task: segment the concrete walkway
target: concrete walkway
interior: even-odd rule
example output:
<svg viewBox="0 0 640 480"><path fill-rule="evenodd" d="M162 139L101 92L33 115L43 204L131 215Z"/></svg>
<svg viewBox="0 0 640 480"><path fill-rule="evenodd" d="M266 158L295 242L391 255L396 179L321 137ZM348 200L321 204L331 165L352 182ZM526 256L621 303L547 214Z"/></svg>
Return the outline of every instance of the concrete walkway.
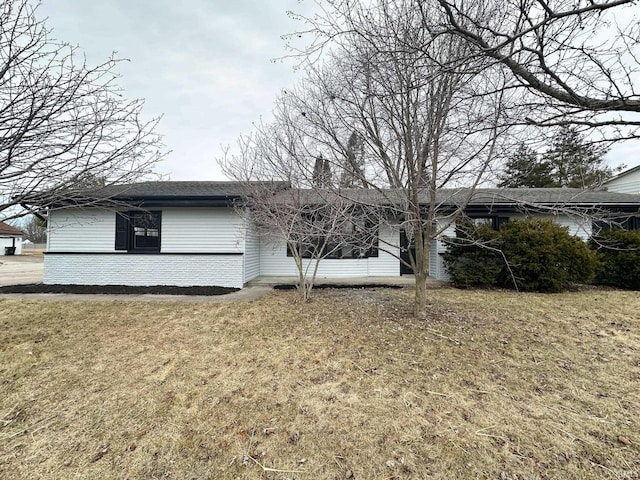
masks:
<svg viewBox="0 0 640 480"><path fill-rule="evenodd" d="M13 256L0 256L0 286L23 284L40 283L43 281L43 264L44 260L42 255L15 255Z"/></svg>
<svg viewBox="0 0 640 480"><path fill-rule="evenodd" d="M416 283L413 275L403 275L401 276L381 276L359 277L329 278L316 277L315 281L315 285L351 285L355 287L362 285L381 285L404 286L412 286ZM296 283L296 277L286 276L259 276L247 283L250 286L260 286L291 285ZM431 286L441 285L447 283L429 278L426 283Z"/></svg>

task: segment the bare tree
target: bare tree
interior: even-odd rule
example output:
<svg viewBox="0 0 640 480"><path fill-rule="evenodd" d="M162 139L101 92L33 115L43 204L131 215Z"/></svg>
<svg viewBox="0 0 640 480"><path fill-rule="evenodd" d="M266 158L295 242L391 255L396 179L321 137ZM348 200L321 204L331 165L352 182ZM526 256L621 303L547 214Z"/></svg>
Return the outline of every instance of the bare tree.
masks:
<svg viewBox="0 0 640 480"><path fill-rule="evenodd" d="M487 67L504 66L510 74L509 88L518 89L531 107L529 115L522 119L528 123L546 126L571 124L589 127L612 127L598 132L613 139L637 138L640 124L640 95L636 88L640 71L640 44L637 3L630 0L582 0L571 2L554 0L436 0L443 13L436 22L425 9L422 16L424 24L441 34L453 34L467 43L469 52L455 60L462 63L471 56L481 56L494 61Z"/></svg>
<svg viewBox="0 0 640 480"><path fill-rule="evenodd" d="M47 228L46 219L41 218L34 216L30 216L24 225L22 229L25 234L25 238L30 241L34 243L45 243L47 236Z"/></svg>
<svg viewBox="0 0 640 480"><path fill-rule="evenodd" d="M313 143L302 136L285 105L279 104L276 110L276 118L272 124L258 126L251 136L241 137L238 143L238 148L234 154L228 152L222 164L225 174L242 184L245 198L237 207L246 220L252 234L257 235L265 245L271 241L276 249L286 245L287 255L292 257L297 271L297 288L302 301L309 301L321 261L341 255L346 251L355 258L374 247L377 237L364 228L365 221L370 220L371 210L363 208L351 200L335 193L331 188L329 165L322 157L311 154L309 148Z"/></svg>
<svg viewBox="0 0 640 480"><path fill-rule="evenodd" d="M16 218L31 212L27 204L46 205L63 199L83 204L82 192L89 185L131 182L151 172L154 165L161 157L159 136L153 133L157 120L142 120L141 111L143 102L139 100L126 101L115 83L117 60L111 59L94 67L88 66L77 47L53 40L44 23L36 17L37 11L25 0L7 0L0 7L0 219Z"/></svg>
<svg viewBox="0 0 640 480"><path fill-rule="evenodd" d="M498 69L487 69L483 58L472 59L467 42L455 36L435 34L423 21L428 5L407 0L379 0L366 5L355 2L327 2L326 15L309 20L311 28L320 40L304 53L307 57L324 49L323 63L313 62L307 69L308 77L302 86L282 98L290 112L303 112L303 116L292 122L305 138L312 138L336 165L343 165L351 149L344 141L354 129L361 134L364 153L364 168L355 170L359 182L376 192L375 201L390 214L383 217L389 226L404 231L408 240L408 258L397 253L399 245L388 245L387 250L409 266L414 273L416 283L415 314L422 315L426 306L430 251L434 240L456 220L503 151L509 125L503 116L511 99L504 87L505 78ZM435 19L441 14L437 8L430 8L428 17ZM454 188L455 195L447 197L441 194L445 187ZM464 54L470 59L465 64L453 62ZM373 195L359 196L370 200Z"/></svg>

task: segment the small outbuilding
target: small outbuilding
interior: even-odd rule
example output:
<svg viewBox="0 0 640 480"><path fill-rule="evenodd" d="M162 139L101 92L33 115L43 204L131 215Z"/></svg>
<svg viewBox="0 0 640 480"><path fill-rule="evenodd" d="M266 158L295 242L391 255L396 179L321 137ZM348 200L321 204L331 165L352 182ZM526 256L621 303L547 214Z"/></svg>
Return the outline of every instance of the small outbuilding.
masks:
<svg viewBox="0 0 640 480"><path fill-rule="evenodd" d="M0 255L18 255L22 254L22 244L24 233L20 230L10 225L0 221Z"/></svg>

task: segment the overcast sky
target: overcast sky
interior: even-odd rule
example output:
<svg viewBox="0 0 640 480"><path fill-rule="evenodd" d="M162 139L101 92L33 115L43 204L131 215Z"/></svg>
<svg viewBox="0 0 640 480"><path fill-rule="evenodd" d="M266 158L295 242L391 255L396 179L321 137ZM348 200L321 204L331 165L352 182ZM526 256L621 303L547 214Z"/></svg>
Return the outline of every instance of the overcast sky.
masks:
<svg viewBox="0 0 640 480"><path fill-rule="evenodd" d="M281 35L295 31L301 26L286 15L287 10L310 13L313 8L312 0L281 0L267 1L245 0L42 0L39 17L49 17L47 24L56 39L79 45L84 51L90 64L102 62L115 51L118 57L131 60L120 65L118 71L123 75L119 82L128 98L146 98L144 113L148 118L164 115L158 129L171 153L157 170L175 180L224 180L216 161L222 155L222 145L233 145L241 133L249 133L253 122L269 117L275 98L280 90L294 84L296 77L292 61L276 62L271 61L286 54ZM640 140L615 147L608 155L611 165L626 163L629 168L640 164Z"/></svg>
<svg viewBox="0 0 640 480"><path fill-rule="evenodd" d="M56 39L79 45L84 51L90 64L105 60L114 50L118 57L131 60L118 66L118 71L123 75L119 82L128 98L146 98L144 113L148 118L164 115L158 129L171 153L157 169L174 180L213 180L224 179L216 163L222 152L221 145L233 144L241 133L250 133L252 123L270 115L274 100L280 90L295 82L294 61L272 62L286 53L281 35L295 31L300 25L288 17L286 11L310 11L313 2L293 0L262 1L248 0L90 0L43 0L38 17L48 17L47 24Z"/></svg>

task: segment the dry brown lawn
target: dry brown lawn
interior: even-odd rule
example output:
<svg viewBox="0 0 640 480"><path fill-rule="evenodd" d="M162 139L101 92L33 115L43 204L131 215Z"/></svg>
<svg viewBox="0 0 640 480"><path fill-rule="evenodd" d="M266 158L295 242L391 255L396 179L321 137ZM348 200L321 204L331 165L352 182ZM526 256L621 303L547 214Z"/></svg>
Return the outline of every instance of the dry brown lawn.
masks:
<svg viewBox="0 0 640 480"><path fill-rule="evenodd" d="M410 317L411 289L403 290L329 290L317 292L311 304L296 304L294 292L275 292L255 302L239 304L65 302L0 299L0 478L75 479L225 479L580 479L640 479L640 296L633 292L594 290L555 295L520 294L497 291L433 290L428 321L417 321Z"/></svg>

